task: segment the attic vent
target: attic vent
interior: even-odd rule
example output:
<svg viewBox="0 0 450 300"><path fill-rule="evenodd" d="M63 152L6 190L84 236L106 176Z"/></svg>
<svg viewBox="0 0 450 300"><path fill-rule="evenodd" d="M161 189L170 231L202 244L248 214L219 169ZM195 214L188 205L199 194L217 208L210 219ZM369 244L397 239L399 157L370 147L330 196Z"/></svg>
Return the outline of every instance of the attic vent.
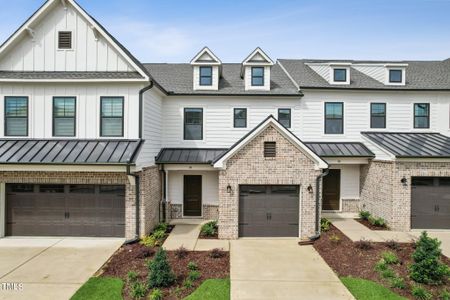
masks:
<svg viewBox="0 0 450 300"><path fill-rule="evenodd" d="M264 157L276 157L276 142L264 142Z"/></svg>
<svg viewBox="0 0 450 300"><path fill-rule="evenodd" d="M58 49L72 49L72 32L70 31L59 31L58 34Z"/></svg>

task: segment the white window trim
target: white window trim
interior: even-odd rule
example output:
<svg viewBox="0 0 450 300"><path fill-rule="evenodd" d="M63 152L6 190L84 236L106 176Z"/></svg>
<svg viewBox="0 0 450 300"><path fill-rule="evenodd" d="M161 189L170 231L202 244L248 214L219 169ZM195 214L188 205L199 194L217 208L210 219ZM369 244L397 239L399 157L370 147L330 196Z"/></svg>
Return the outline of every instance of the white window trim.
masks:
<svg viewBox="0 0 450 300"><path fill-rule="evenodd" d="M393 66L391 67L386 67L385 72L385 85L396 86L404 86L406 83L406 79L405 81L406 75L406 71L405 67L397 67ZM393 70L401 70L402 72L402 81L400 82L391 82L389 81L390 77L390 71Z"/></svg>
<svg viewBox="0 0 450 300"><path fill-rule="evenodd" d="M330 84L341 85L348 85L350 84L350 80L351 70L350 66L345 65L339 66L341 65L332 65L330 68ZM345 69L346 71L346 81L335 81L334 78L334 70L337 69Z"/></svg>

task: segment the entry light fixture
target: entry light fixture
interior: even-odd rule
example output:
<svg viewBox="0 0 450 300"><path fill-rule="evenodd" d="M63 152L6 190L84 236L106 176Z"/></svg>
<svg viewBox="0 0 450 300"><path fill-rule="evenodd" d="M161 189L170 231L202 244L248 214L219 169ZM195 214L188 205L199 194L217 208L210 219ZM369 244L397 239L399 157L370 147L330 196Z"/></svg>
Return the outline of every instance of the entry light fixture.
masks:
<svg viewBox="0 0 450 300"><path fill-rule="evenodd" d="M232 192L232 188L231 185L228 185L227 188L227 193L231 194L230 193Z"/></svg>
<svg viewBox="0 0 450 300"><path fill-rule="evenodd" d="M407 178L405 177L404 176L401 180L401 182L403 186L407 186Z"/></svg>
<svg viewBox="0 0 450 300"><path fill-rule="evenodd" d="M313 186L312 188L311 184L307 187L307 191L310 193L313 193Z"/></svg>

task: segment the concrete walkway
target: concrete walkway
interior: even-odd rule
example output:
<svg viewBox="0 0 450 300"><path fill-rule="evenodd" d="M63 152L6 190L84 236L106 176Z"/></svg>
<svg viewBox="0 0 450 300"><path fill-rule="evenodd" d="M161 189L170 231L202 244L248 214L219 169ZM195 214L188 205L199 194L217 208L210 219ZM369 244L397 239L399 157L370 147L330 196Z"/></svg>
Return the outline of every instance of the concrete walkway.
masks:
<svg viewBox="0 0 450 300"><path fill-rule="evenodd" d="M123 239L55 238L5 238L0 240L0 283L20 283L22 288L15 290L0 289L0 300L14 300L29 299L38 300L59 299L63 300L68 299L96 272L123 243Z"/></svg>
<svg viewBox="0 0 450 300"><path fill-rule="evenodd" d="M376 231L370 229L353 219L337 218L329 220L342 232L353 241L358 241L362 239L369 240L375 242L384 242L389 240L393 240L404 243L415 241L421 235L421 231L400 232L398 231L380 230ZM444 255L450 258L450 231L427 231L430 236L439 239L442 243L441 247Z"/></svg>
<svg viewBox="0 0 450 300"><path fill-rule="evenodd" d="M198 238L202 224L194 224L176 223L174 228L164 243L163 248L167 250L176 250L182 246L190 251L209 251L216 248L221 249L224 251L229 251L230 246L228 240L206 239L198 239Z"/></svg>
<svg viewBox="0 0 450 300"><path fill-rule="evenodd" d="M346 299L354 299L353 297L330 268L312 246L298 246L297 239L240 239L231 242L231 300L256 299L260 300L269 299L274 300L279 299L288 300L292 299L301 300L310 300L331 299L335 300Z"/></svg>

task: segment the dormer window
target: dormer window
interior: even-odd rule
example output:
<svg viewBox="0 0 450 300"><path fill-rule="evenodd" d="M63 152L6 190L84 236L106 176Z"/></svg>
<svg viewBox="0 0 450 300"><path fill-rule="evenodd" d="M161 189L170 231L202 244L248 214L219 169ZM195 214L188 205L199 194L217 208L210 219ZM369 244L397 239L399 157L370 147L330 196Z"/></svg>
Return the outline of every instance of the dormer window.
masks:
<svg viewBox="0 0 450 300"><path fill-rule="evenodd" d="M403 70L399 69L390 69L389 72L389 83L402 83L403 81Z"/></svg>
<svg viewBox="0 0 450 300"><path fill-rule="evenodd" d="M333 78L334 82L347 82L347 69L341 68L336 68L334 69L333 70Z"/></svg>
<svg viewBox="0 0 450 300"><path fill-rule="evenodd" d="M264 67L252 67L251 72L252 72L251 77L251 82L252 86L264 86Z"/></svg>
<svg viewBox="0 0 450 300"><path fill-rule="evenodd" d="M211 86L212 84L212 67L208 66L201 66L200 69L200 83L199 81L200 86Z"/></svg>

